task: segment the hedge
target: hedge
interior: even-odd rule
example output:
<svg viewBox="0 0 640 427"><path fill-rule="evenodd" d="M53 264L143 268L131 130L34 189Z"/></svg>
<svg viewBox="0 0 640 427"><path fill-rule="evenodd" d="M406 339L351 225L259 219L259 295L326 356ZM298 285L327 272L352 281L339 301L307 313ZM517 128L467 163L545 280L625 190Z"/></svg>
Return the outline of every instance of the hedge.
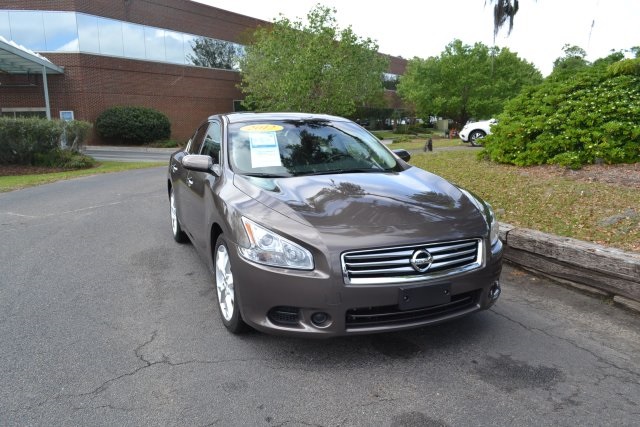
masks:
<svg viewBox="0 0 640 427"><path fill-rule="evenodd" d="M47 120L39 118L0 118L0 164L18 164L29 165L34 164L35 160L54 151L59 148L61 137L66 126L67 141L75 142L75 150L79 148L84 142L91 126L89 122L79 121L64 122L57 120Z"/></svg>
<svg viewBox="0 0 640 427"><path fill-rule="evenodd" d="M159 140L168 139L171 134L171 126L169 120L166 115L156 110L151 108L132 106L116 106L103 111L96 120L96 131L98 135L106 140L133 145L138 145Z"/></svg>

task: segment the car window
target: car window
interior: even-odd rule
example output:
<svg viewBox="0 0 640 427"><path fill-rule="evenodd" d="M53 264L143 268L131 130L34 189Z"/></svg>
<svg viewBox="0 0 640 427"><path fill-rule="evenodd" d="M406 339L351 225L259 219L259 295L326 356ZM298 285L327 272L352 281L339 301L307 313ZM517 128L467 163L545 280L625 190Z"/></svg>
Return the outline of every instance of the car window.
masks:
<svg viewBox="0 0 640 427"><path fill-rule="evenodd" d="M203 142L209 123L207 122L200 126L196 131L192 137L187 145L186 150L188 154L196 154L200 153L200 150L202 146Z"/></svg>
<svg viewBox="0 0 640 427"><path fill-rule="evenodd" d="M232 124L229 128L229 154L232 170L242 174L269 174L281 176L294 176L310 174L380 171L391 171L399 168L394 156L374 137L355 123L312 120L299 120L291 121L280 121L241 123Z"/></svg>
<svg viewBox="0 0 640 427"><path fill-rule="evenodd" d="M211 156L215 163L219 163L219 157L222 137L220 122L214 121L210 123L208 128L202 145L201 154Z"/></svg>

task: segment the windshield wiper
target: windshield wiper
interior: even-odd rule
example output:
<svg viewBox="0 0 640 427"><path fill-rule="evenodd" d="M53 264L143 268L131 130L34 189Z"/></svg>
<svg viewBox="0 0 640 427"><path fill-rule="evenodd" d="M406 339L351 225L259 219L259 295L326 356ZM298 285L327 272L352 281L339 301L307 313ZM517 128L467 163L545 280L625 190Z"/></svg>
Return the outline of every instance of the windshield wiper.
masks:
<svg viewBox="0 0 640 427"><path fill-rule="evenodd" d="M318 171L304 172L296 173L295 176L320 175L338 174L355 173L379 173L390 172L390 170L383 169L379 168L350 168L348 169L344 169L328 170Z"/></svg>
<svg viewBox="0 0 640 427"><path fill-rule="evenodd" d="M290 175L277 174L265 173L241 173L240 175L248 177L270 178L283 178L290 177Z"/></svg>

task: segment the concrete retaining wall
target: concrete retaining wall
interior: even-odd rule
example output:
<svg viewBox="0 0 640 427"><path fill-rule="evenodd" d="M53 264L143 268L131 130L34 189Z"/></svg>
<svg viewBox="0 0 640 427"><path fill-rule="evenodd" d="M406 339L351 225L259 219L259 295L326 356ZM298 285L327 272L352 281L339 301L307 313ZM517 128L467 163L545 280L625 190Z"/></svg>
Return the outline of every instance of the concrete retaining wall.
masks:
<svg viewBox="0 0 640 427"><path fill-rule="evenodd" d="M509 224L501 223L500 237L505 245L505 260L525 268L548 276L595 293L613 298L617 302L640 312L640 254L628 252L578 240L570 238L556 236L529 229L515 227Z"/></svg>

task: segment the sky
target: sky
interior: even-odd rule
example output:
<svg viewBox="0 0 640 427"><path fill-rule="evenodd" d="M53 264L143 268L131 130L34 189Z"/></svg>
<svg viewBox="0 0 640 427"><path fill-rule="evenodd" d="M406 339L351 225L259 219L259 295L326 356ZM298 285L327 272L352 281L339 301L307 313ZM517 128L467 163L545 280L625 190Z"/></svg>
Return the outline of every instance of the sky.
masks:
<svg viewBox="0 0 640 427"><path fill-rule="evenodd" d="M369 37L378 43L380 52L409 59L414 57L425 58L439 55L447 44L457 38L470 45L480 41L488 46L493 46L493 5L484 0L396 0L392 1L364 0L194 0L219 8L271 22L281 14L291 19L301 18L305 23L307 13L318 3L336 9L337 24L342 28L350 26L357 35L364 38ZM495 40L498 47L506 47L533 64L546 76L552 71L554 60L563 55L562 49L565 44L576 45L584 49L590 61L606 56L613 50L623 50L640 45L640 0L519 0L520 8L515 18L513 31L507 36L508 23Z"/></svg>

